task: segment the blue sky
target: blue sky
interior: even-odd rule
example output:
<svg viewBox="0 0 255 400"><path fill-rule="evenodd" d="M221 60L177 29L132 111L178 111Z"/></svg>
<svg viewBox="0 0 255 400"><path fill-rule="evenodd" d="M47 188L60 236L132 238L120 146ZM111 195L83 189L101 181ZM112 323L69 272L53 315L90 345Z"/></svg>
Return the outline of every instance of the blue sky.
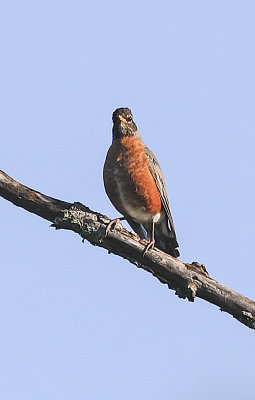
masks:
<svg viewBox="0 0 255 400"><path fill-rule="evenodd" d="M254 298L254 128L255 79L254 66L255 5L253 1L137 1L121 2L47 1L2 1L0 5L0 52L1 88L0 93L1 169L19 181L48 195L68 201L78 201L111 217L118 216L104 192L102 177L104 159L111 140L111 113L119 106L130 107L145 142L157 156L165 177L183 261L204 263L212 277L249 297ZM192 304L179 299L152 276L102 249L93 247L71 232L54 231L45 220L16 207L2 199L0 203L1 228L0 309L0 394L2 399L125 399L197 399L254 399L254 332L199 298Z"/></svg>

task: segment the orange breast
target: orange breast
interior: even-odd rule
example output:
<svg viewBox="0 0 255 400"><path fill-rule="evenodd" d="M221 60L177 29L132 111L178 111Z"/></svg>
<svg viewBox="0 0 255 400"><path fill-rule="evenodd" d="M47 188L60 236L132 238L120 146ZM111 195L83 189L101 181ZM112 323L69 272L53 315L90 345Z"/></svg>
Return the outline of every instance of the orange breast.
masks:
<svg viewBox="0 0 255 400"><path fill-rule="evenodd" d="M104 168L104 178L105 188L108 195L114 206L123 214L131 215L134 219L144 221L151 216L158 214L161 210L161 201L159 193L154 180L149 170L148 160L144 150L144 145L142 141L131 137L126 137L119 140L115 140L109 150L107 156Z"/></svg>

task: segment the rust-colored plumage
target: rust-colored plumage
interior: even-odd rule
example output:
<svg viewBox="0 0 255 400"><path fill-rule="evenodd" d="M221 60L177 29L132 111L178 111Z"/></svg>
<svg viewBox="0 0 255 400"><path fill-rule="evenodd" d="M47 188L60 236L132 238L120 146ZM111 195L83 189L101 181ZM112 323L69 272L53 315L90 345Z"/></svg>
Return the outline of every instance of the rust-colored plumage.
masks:
<svg viewBox="0 0 255 400"><path fill-rule="evenodd" d="M104 183L106 192L112 203L115 207L125 218L134 230L142 237L151 240L148 248L153 247L154 243L160 249L176 257L179 256L178 245L168 201L164 179L159 165L153 153L145 146L133 120L131 111L127 108L118 108L113 114L113 141L108 151L104 167Z"/></svg>

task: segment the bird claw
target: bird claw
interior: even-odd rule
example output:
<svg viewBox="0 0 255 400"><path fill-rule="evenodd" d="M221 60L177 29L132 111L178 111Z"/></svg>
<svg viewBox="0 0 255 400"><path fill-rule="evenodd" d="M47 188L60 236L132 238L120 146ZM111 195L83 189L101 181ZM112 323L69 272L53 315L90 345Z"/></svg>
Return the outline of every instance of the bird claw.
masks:
<svg viewBox="0 0 255 400"><path fill-rule="evenodd" d="M116 224L122 220L126 219L123 217L119 217L121 218L116 218L111 220L106 227L105 236L107 236L113 226L113 231L115 228Z"/></svg>
<svg viewBox="0 0 255 400"><path fill-rule="evenodd" d="M153 249L155 244L155 240L151 240L146 246L144 251L143 253L143 257L147 254L148 250Z"/></svg>

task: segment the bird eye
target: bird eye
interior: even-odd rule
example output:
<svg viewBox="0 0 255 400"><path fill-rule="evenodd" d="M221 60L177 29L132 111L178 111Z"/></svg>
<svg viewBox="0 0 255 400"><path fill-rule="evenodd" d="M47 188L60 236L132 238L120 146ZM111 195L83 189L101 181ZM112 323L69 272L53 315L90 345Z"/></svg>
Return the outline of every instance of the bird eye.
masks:
<svg viewBox="0 0 255 400"><path fill-rule="evenodd" d="M127 116L126 119L127 122L131 122L132 121L132 117L131 116Z"/></svg>

